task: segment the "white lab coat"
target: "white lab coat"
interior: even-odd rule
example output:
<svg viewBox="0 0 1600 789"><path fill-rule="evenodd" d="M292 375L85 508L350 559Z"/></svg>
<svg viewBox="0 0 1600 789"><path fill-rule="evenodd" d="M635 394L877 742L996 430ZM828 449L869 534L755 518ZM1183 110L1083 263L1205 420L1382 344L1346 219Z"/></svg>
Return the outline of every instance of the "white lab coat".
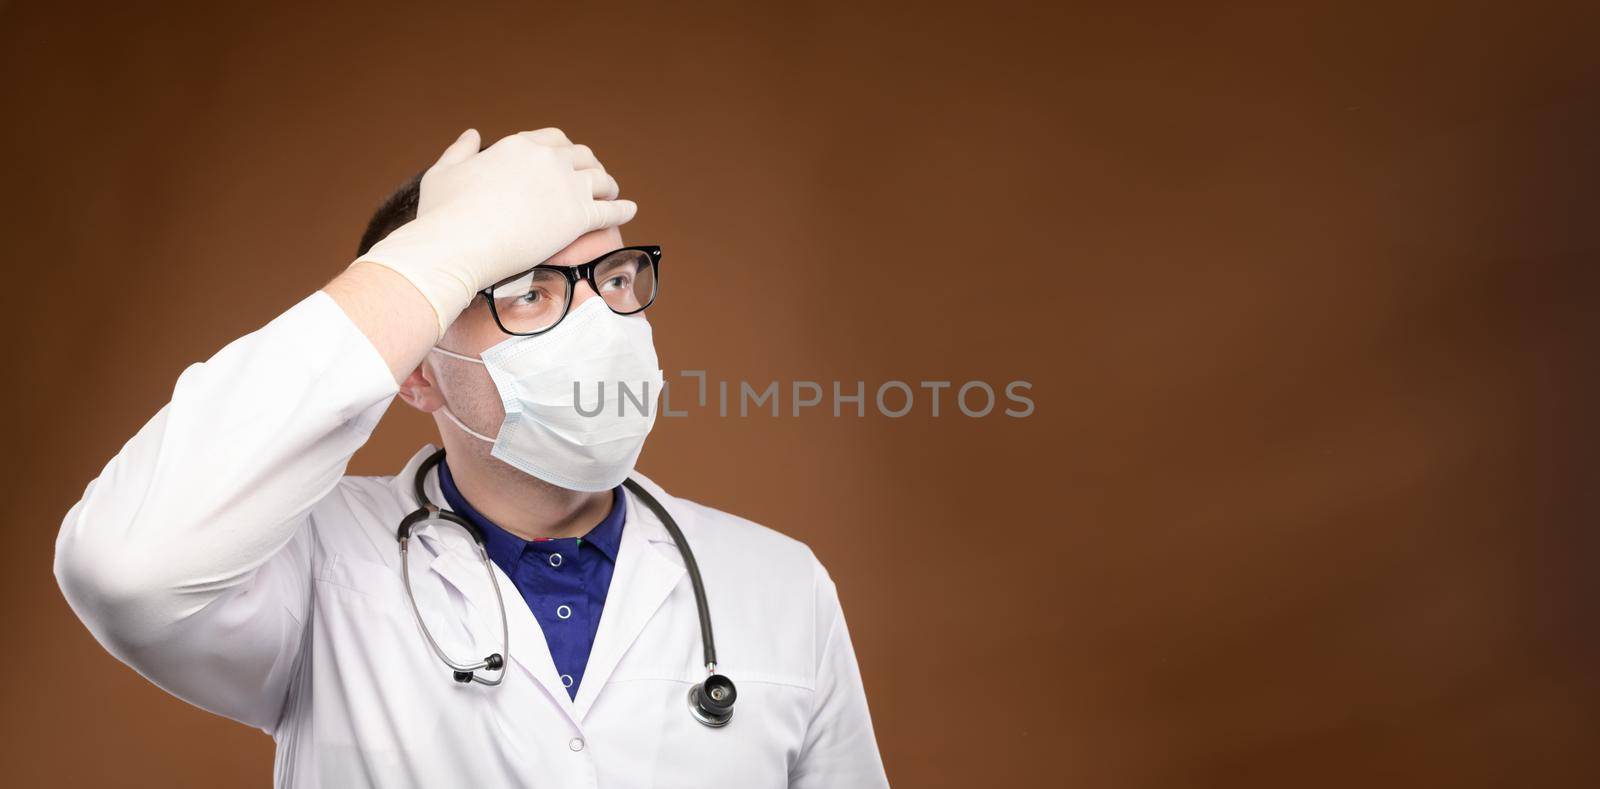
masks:
<svg viewBox="0 0 1600 789"><path fill-rule="evenodd" d="M694 597L681 559L660 521L630 496L620 550L591 655L575 701L564 690L535 617L503 571L492 568L509 616L510 661L501 687L457 683L424 643L403 597L395 529L417 505L410 488L413 472L434 447L425 445L394 477L344 476L348 459L367 439L398 390L381 357L332 299L319 290L267 324L182 372L168 403L114 457L66 515L57 541L56 575L72 608L106 649L153 682L192 704L265 730L277 740L276 784L297 787L824 787L831 789L887 785L854 653L832 580L805 545L757 524L671 495L636 473L679 522L703 572L722 672L738 685L735 714L726 729L707 728L690 717L685 694L705 674ZM419 605L445 650L458 659L477 659L500 648L498 615L486 572L462 532L423 528L412 541L411 572ZM442 502L435 472L426 481L433 501Z"/></svg>

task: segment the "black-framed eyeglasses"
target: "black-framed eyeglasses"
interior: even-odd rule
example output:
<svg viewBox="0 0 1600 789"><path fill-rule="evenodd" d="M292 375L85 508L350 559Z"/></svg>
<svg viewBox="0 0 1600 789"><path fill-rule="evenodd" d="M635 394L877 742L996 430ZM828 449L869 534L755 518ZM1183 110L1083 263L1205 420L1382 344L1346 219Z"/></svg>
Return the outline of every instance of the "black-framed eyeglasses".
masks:
<svg viewBox="0 0 1600 789"><path fill-rule="evenodd" d="M502 280L480 292L488 302L497 325L504 333L522 336L538 335L553 328L567 315L577 283L586 281L615 314L629 315L641 312L652 304L659 290L660 246L646 245L618 248L579 266L561 266L542 264Z"/></svg>

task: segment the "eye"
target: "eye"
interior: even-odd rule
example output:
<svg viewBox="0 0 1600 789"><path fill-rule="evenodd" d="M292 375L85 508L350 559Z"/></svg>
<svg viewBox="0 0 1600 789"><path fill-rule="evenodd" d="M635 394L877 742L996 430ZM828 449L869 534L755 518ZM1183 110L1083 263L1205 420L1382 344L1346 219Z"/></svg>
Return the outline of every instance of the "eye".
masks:
<svg viewBox="0 0 1600 789"><path fill-rule="evenodd" d="M631 288L633 277L632 273L618 272L601 282L601 292L627 289Z"/></svg>
<svg viewBox="0 0 1600 789"><path fill-rule="evenodd" d="M527 292L516 297L515 303L520 306L525 306L537 304L551 299L550 295L541 289L532 289Z"/></svg>

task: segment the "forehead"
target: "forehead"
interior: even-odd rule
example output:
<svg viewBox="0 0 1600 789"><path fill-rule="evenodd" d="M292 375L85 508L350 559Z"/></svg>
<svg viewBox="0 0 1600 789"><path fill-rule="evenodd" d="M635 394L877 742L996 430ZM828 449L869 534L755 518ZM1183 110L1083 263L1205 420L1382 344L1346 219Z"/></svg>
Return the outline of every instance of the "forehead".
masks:
<svg viewBox="0 0 1600 789"><path fill-rule="evenodd" d="M545 262L552 265L571 266L582 264L601 256L610 251L623 246L621 233L617 228L612 227L586 233L558 252Z"/></svg>
<svg viewBox="0 0 1600 789"><path fill-rule="evenodd" d="M466 353L474 353L505 339L494 320L485 300L475 296L470 304L449 327L440 342L444 347ZM582 264L624 245L620 231L613 227L586 233L544 262L554 265L571 266Z"/></svg>

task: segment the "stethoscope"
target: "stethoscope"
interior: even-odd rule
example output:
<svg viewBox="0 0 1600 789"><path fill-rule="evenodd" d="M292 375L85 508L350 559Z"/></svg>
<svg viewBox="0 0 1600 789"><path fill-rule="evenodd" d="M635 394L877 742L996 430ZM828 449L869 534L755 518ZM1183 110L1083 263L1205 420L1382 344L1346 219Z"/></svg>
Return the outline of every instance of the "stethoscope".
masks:
<svg viewBox="0 0 1600 789"><path fill-rule="evenodd" d="M416 498L422 506L401 520L397 533L405 591L416 622L428 646L453 672L454 679L461 683L477 682L489 686L498 686L505 676L504 669L509 652L509 635L505 605L485 546L482 532L466 518L433 505L424 489L424 478L446 455L442 447L430 456L419 466L413 481ZM412 592L409 574L408 543L414 528L427 523L448 523L461 527L473 537L477 553L489 577L500 612L503 649L478 661L458 662L447 655L432 636L421 616ZM622 484L656 515L668 531L684 561L696 599L707 678L689 689L688 700L691 713L696 720L710 727L723 727L730 721L737 693L734 684L726 677L716 673L716 654L707 599L697 563L678 525L660 502L633 479L628 479ZM484 671L499 671L491 680L479 674Z"/></svg>

